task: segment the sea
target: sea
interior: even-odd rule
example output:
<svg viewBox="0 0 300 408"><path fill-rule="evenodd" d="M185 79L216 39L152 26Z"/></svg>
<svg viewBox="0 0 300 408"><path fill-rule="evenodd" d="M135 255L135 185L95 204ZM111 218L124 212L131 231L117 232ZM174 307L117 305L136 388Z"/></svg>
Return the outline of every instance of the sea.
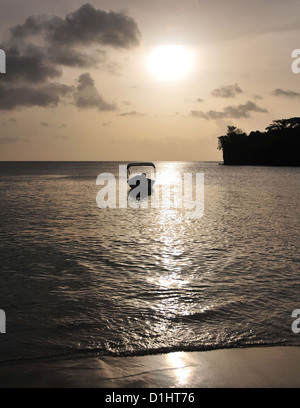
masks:
<svg viewBox="0 0 300 408"><path fill-rule="evenodd" d="M264 346L300 346L300 336L292 328L294 311L300 308L300 208L299 203L300 169L291 167L224 166L216 162L155 162L156 168L162 184L180 183L184 174L204 174L204 213L198 217L186 217L186 208L168 205L142 207L141 202L126 208L99 208L96 198L101 188L96 182L99 174L108 173L113 175L119 184L119 166L126 162L0 162L0 308L5 314L5 333L0 333L0 365L9 362L13 364L26 360L34 361L97 356L130 356L156 354L177 351L199 351L230 348Z"/></svg>

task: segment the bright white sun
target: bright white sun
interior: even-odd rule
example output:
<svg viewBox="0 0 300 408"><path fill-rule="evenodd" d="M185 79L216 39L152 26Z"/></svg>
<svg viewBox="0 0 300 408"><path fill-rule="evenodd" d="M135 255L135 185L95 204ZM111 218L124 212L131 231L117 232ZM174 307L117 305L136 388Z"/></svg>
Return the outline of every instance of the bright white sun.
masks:
<svg viewBox="0 0 300 408"><path fill-rule="evenodd" d="M194 66L194 56L193 52L186 47L182 46L174 45L167 45L165 46L161 46L153 50L150 54L147 59L147 64L152 74L158 79L164 81L174 81L179 80L188 76L191 72Z"/></svg>

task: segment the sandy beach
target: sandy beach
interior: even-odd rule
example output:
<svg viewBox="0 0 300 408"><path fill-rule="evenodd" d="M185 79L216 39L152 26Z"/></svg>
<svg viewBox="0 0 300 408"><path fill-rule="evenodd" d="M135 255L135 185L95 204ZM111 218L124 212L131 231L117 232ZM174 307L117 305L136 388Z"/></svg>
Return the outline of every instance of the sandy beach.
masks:
<svg viewBox="0 0 300 408"><path fill-rule="evenodd" d="M181 388L238 388L242 387L255 388L265 387L272 388L291 388L300 386L300 347L262 347L258 348L236 349L219 350L202 352L179 352L147 356L83 358L34 363L9 364L0 366L0 388L38 388L42 387L51 388Z"/></svg>

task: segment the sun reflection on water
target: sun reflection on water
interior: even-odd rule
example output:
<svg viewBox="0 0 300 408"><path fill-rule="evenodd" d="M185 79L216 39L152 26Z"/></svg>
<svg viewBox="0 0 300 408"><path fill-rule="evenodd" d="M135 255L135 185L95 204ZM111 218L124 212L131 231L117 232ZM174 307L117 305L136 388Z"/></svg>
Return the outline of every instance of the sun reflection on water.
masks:
<svg viewBox="0 0 300 408"><path fill-rule="evenodd" d="M183 352L174 352L176 353L171 353L166 355L167 363L171 365L171 366L174 370L174 374L176 378L177 382L177 385L182 387L187 386L188 386L192 373L192 368L189 366L187 366L187 362L185 360L185 355L187 355Z"/></svg>
<svg viewBox="0 0 300 408"><path fill-rule="evenodd" d="M159 227L159 233L156 238L157 249L155 255L155 262L157 266L156 273L148 277L148 282L153 285L157 298L154 308L161 318L160 325L161 323L160 332L165 332L166 338L172 335L168 330L170 324L176 316L181 316L189 314L189 308L188 304L184 302L179 294L191 283L184 272L187 261L183 239L187 225L178 211L172 208L163 208L156 211L156 223ZM168 173L166 172L166 178Z"/></svg>
<svg viewBox="0 0 300 408"><path fill-rule="evenodd" d="M154 284L154 282L162 288L171 288L176 287L180 288L190 282L182 277L182 271L185 264L185 253L184 244L182 238L184 235L185 226L180 217L176 216L176 211L173 209L165 209L157 213L157 222L160 226L160 233L158 237L158 246L159 250L156 255L156 262L160 267L159 272L152 281Z"/></svg>

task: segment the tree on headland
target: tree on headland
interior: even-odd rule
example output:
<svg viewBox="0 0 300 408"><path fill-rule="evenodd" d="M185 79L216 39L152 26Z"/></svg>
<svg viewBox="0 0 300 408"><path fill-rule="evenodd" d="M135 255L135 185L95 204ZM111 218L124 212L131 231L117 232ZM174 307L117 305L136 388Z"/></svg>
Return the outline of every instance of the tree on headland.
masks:
<svg viewBox="0 0 300 408"><path fill-rule="evenodd" d="M277 120L273 121L264 132L256 131L252 131L249 135L234 126L228 126L226 135L218 137L218 148L223 151L223 159L225 165L263 165L300 166L300 117L293 117L295 118Z"/></svg>
<svg viewBox="0 0 300 408"><path fill-rule="evenodd" d="M265 129L269 132L274 131L281 131L289 129L299 129L300 127L300 118L298 117L293 117L295 118L285 119L275 120Z"/></svg>

